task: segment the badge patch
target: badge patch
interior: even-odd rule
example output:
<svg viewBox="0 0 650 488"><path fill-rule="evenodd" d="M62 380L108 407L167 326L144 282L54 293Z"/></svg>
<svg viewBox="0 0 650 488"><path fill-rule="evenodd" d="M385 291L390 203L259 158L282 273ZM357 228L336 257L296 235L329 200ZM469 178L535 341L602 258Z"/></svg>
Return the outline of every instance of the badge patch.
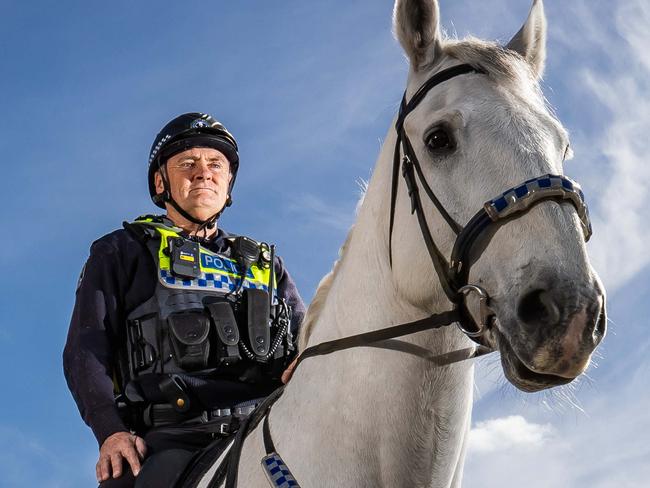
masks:
<svg viewBox="0 0 650 488"><path fill-rule="evenodd" d="M203 119L195 119L191 124L191 128L204 128L209 126L207 122Z"/></svg>

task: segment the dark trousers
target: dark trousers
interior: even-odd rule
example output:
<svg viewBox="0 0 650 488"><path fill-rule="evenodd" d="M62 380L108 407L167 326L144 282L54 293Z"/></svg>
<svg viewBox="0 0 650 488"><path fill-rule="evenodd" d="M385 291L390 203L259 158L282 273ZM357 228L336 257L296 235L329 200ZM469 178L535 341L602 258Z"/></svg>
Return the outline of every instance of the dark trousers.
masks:
<svg viewBox="0 0 650 488"><path fill-rule="evenodd" d="M196 452L207 446L215 440L215 435L201 431L201 426L184 426L182 427L164 427L151 429L144 437L147 448L147 455L139 475L134 477L127 462L123 460L123 474L118 478L112 478L99 484L99 488L172 488Z"/></svg>

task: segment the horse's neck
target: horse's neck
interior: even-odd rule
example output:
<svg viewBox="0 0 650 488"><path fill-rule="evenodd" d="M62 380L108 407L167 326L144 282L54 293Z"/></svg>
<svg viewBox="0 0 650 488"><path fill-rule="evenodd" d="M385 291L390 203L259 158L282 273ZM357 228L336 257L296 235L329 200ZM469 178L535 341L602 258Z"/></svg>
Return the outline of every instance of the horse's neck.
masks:
<svg viewBox="0 0 650 488"><path fill-rule="evenodd" d="M396 486L428 486L432 476L440 476L438 486L447 486L460 456L460 447L467 422L471 397L471 369L469 365L438 368L418 357L394 351L369 347L362 347L306 360L301 364L271 416L274 434L278 437L278 449L287 452L288 462L298 478L307 476L311 481L305 486L319 486L318 476L332 476L332 466L336 465L342 482L330 486ZM390 135L362 205L351 237L318 320L311 333L309 345L418 319L427 315L426 311L399 299L395 290L387 254L387 199L390 177ZM450 326L434 332L426 332L402 338L436 353L446 352L464 345L462 336ZM452 441L444 444L436 442L439 435L449 436ZM449 306L440 303L441 311Z"/></svg>
<svg viewBox="0 0 650 488"><path fill-rule="evenodd" d="M381 328L394 324L421 318L425 313L417 307L410 305L399 297L395 287L388 254L388 217L390 205L390 181L395 133L391 130L383 147L361 206L354 226L338 265L326 300L310 333L308 345L316 344L324 341Z"/></svg>

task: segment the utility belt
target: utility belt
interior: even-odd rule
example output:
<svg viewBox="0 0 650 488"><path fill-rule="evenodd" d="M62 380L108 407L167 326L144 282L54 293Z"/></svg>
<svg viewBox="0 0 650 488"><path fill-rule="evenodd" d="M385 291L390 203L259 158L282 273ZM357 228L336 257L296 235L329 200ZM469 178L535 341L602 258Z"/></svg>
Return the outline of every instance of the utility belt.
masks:
<svg viewBox="0 0 650 488"><path fill-rule="evenodd" d="M241 424L255 409L264 399L250 400L228 408L216 408L195 412L180 413L169 404L152 404L145 410L145 423L148 427L158 428L170 426L186 429L195 429L199 431L222 435L229 435L235 433Z"/></svg>

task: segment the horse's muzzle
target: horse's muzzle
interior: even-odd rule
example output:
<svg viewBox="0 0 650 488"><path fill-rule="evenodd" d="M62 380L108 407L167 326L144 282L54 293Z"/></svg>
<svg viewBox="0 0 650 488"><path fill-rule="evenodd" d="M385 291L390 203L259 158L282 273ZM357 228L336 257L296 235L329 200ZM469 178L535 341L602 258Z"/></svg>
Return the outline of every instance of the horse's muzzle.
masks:
<svg viewBox="0 0 650 488"><path fill-rule="evenodd" d="M606 315L603 296L597 283L592 286L578 286L567 280L545 281L549 286L540 286L523 292L516 302L514 320L500 320L498 336L504 370L509 380L520 389L533 391L569 382L585 371L589 365L592 353L604 337L606 328Z"/></svg>

